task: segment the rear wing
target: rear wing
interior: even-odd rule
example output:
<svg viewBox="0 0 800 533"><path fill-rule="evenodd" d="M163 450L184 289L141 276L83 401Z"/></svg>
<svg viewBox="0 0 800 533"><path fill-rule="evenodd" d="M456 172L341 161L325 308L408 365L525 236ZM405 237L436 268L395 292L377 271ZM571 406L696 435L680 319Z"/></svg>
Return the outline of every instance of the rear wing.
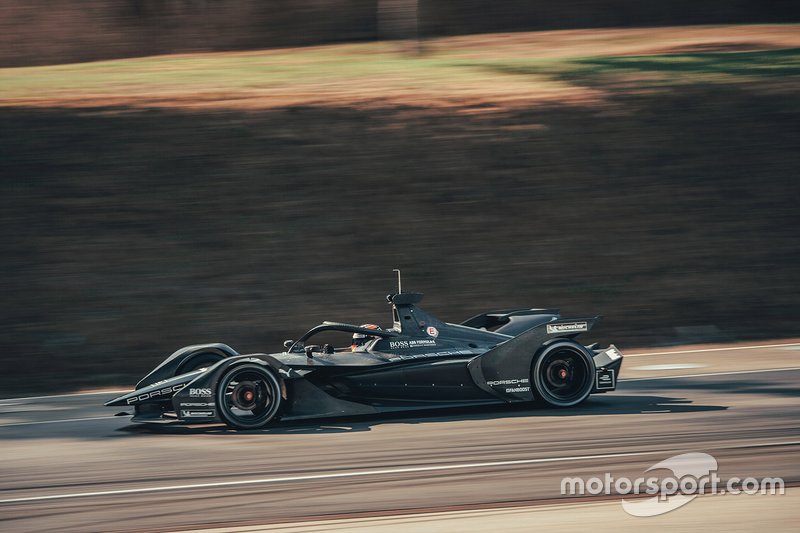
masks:
<svg viewBox="0 0 800 533"><path fill-rule="evenodd" d="M462 322L461 325L478 329L483 328L487 329L508 323L512 317L535 315L552 315L559 316L560 309L542 309L532 308L530 309L518 309L496 310L476 315Z"/></svg>
<svg viewBox="0 0 800 533"><path fill-rule="evenodd" d="M492 311L477 315L465 321L461 325L478 329L485 329L511 336L516 336L532 328L559 318L559 309L542 309L533 308L529 309L515 309Z"/></svg>

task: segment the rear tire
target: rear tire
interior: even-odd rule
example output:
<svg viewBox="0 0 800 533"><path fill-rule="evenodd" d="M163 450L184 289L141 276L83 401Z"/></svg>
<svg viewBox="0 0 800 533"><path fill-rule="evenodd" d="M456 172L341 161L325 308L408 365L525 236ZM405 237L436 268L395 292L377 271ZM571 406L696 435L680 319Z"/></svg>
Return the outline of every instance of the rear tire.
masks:
<svg viewBox="0 0 800 533"><path fill-rule="evenodd" d="M223 375L218 384L216 398L219 414L223 421L229 426L236 429L260 429L276 418L281 406L281 387L275 374L261 365L253 364L244 364L232 368Z"/></svg>
<svg viewBox="0 0 800 533"><path fill-rule="evenodd" d="M594 385L595 367L593 359L584 347L578 343L570 340L561 340L548 345L537 358L532 368L532 379L537 397L549 406L561 408L575 406L584 401L590 394Z"/></svg>

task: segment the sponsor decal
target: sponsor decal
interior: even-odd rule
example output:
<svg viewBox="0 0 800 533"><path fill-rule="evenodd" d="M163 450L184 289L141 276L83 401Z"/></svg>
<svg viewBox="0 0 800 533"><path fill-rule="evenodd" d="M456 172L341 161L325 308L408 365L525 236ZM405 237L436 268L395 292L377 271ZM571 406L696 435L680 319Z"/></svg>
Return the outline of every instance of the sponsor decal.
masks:
<svg viewBox="0 0 800 533"><path fill-rule="evenodd" d="M390 349L405 349L423 347L436 346L436 341L433 339L413 339L411 340L406 340L390 341Z"/></svg>
<svg viewBox="0 0 800 533"><path fill-rule="evenodd" d="M588 322L573 322L571 323L567 323L547 324L546 329L548 334L561 333L583 332L588 331Z"/></svg>
<svg viewBox="0 0 800 533"><path fill-rule="evenodd" d="M615 373L614 369L602 369L597 371L596 378L596 388L599 390L603 390L614 389L615 385Z"/></svg>
<svg viewBox="0 0 800 533"><path fill-rule="evenodd" d="M209 418L214 417L214 410L181 410L181 418Z"/></svg>
<svg viewBox="0 0 800 533"><path fill-rule="evenodd" d="M147 393L143 393L127 399L127 404L130 405L138 402L142 402L152 398L165 396L169 396L181 390L185 387L185 384L179 384L173 386L155 390Z"/></svg>
<svg viewBox="0 0 800 533"><path fill-rule="evenodd" d="M210 403L206 402L192 402L188 403L181 403L180 406L181 408L196 407L215 407L215 403L211 402Z"/></svg>
<svg viewBox="0 0 800 533"><path fill-rule="evenodd" d="M492 387L500 385L514 385L525 384L529 383L529 378L521 378L519 379L508 379L491 381L487 381L487 384Z"/></svg>
<svg viewBox="0 0 800 533"><path fill-rule="evenodd" d="M189 388L189 397L208 397L212 396L212 392L210 388Z"/></svg>
<svg viewBox="0 0 800 533"><path fill-rule="evenodd" d="M472 351L468 350L448 350L450 351L432 352L417 354L398 354L388 360L395 361L427 358L444 356L463 355L474 355Z"/></svg>
<svg viewBox="0 0 800 533"><path fill-rule="evenodd" d="M529 382L529 378L516 378L514 379L506 379L487 381L487 385L492 387L503 386L507 386L504 391L507 393L530 392L530 386L526 386Z"/></svg>
<svg viewBox="0 0 800 533"><path fill-rule="evenodd" d="M430 337L434 337L434 338L438 337L439 333L437 328L432 326L428 326L430 327L427 327L426 332Z"/></svg>
<svg viewBox="0 0 800 533"><path fill-rule="evenodd" d="M287 378L291 376L291 371L282 368L278 370L279 374L284 374Z"/></svg>

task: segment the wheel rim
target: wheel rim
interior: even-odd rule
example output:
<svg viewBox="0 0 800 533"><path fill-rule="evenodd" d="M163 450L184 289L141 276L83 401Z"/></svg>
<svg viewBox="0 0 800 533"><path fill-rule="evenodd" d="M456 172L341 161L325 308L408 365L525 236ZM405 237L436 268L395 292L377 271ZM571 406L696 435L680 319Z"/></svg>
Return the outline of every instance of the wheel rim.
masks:
<svg viewBox="0 0 800 533"><path fill-rule="evenodd" d="M280 392L275 378L266 370L248 368L234 370L225 377L220 384L220 408L225 418L231 425L244 428L254 428L262 426L274 417L280 402Z"/></svg>
<svg viewBox="0 0 800 533"><path fill-rule="evenodd" d="M593 369L588 356L576 347L568 345L555 346L555 347L541 357L536 366L536 381L540 393L548 403L558 406L569 406L580 402L588 395L591 389Z"/></svg>

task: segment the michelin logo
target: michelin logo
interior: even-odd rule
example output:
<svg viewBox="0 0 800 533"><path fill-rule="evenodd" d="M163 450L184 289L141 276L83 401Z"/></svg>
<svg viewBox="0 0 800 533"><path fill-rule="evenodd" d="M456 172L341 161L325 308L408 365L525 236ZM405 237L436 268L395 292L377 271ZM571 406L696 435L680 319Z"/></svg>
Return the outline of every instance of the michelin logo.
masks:
<svg viewBox="0 0 800 533"><path fill-rule="evenodd" d="M547 324L546 329L548 334L563 333L584 332L588 331L588 322L573 322L571 323L567 323Z"/></svg>

